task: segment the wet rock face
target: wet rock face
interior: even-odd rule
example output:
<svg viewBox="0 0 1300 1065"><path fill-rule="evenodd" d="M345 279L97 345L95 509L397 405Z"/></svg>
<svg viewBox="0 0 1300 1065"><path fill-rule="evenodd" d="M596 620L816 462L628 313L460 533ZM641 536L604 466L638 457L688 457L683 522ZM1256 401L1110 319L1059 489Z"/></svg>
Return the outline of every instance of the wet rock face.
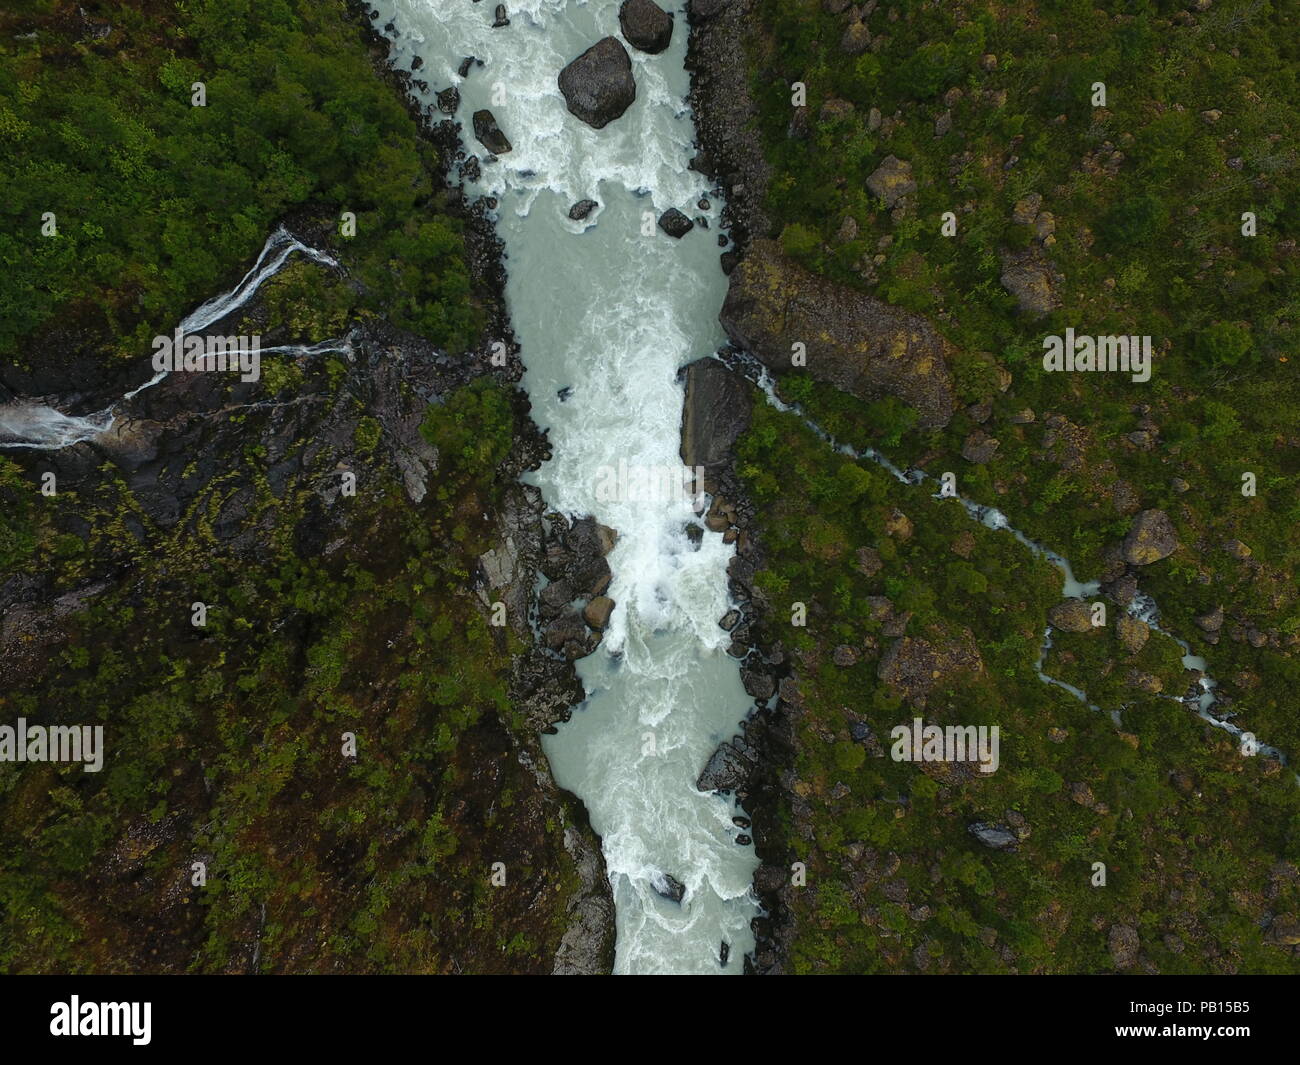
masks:
<svg viewBox="0 0 1300 1065"><path fill-rule="evenodd" d="M675 239L680 239L694 227L694 223L676 208L670 208L658 219L658 225L666 234Z"/></svg>
<svg viewBox="0 0 1300 1065"><path fill-rule="evenodd" d="M570 220L579 221L585 220L598 205L596 201L589 199L584 199L573 205L568 212L568 217Z"/></svg>
<svg viewBox="0 0 1300 1065"><path fill-rule="evenodd" d="M619 24L624 37L633 47L650 54L662 53L670 44L673 30L673 17L651 0L624 0L619 11Z"/></svg>
<svg viewBox="0 0 1300 1065"><path fill-rule="evenodd" d="M636 86L628 53L616 38L606 37L575 59L560 72L558 83L570 113L599 130L621 116L636 99Z"/></svg>
<svg viewBox="0 0 1300 1065"><path fill-rule="evenodd" d="M683 409L680 453L684 465L692 469L704 467L704 489L712 494L717 492L723 472L730 467L734 443L749 427L752 411L752 389L744 379L716 359L704 358L685 367L686 394Z"/></svg>
<svg viewBox="0 0 1300 1065"><path fill-rule="evenodd" d="M745 745L743 739L720 745L711 756L697 780L696 786L699 791L737 791L745 785L757 759L755 753Z"/></svg>
<svg viewBox="0 0 1300 1065"><path fill-rule="evenodd" d="M1177 534L1171 521L1164 511L1156 509L1142 511L1136 518L1123 544L1124 559L1131 565L1148 565L1161 560L1174 553L1179 545Z"/></svg>
<svg viewBox="0 0 1300 1065"><path fill-rule="evenodd" d="M498 155L507 153L512 150L512 145L500 129L491 111L487 110L480 110L475 112L472 119L475 136L491 153Z"/></svg>
<svg viewBox="0 0 1300 1065"><path fill-rule="evenodd" d="M946 426L956 406L948 361L954 349L927 320L810 274L786 258L774 241L757 239L733 273L720 319L730 338L777 373L789 369L792 345L799 341L807 346L807 369L813 376L868 402L891 395L917 410L921 427L932 428Z"/></svg>
<svg viewBox="0 0 1300 1065"><path fill-rule="evenodd" d="M546 648L570 661L591 654L600 643L602 632L616 604L604 594L613 576L605 557L618 538L615 532L587 517L568 525L562 516L552 515L539 568L549 581L538 597L538 618Z"/></svg>
<svg viewBox="0 0 1300 1065"><path fill-rule="evenodd" d="M657 894L664 898L677 903L681 903L686 893L685 885L669 874L659 872L652 880L651 885Z"/></svg>

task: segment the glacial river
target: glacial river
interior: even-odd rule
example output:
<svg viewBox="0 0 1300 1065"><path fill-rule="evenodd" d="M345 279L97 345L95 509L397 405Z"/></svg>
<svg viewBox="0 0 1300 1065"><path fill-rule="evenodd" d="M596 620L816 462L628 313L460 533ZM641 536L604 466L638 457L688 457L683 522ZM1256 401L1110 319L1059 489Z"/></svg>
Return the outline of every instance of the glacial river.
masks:
<svg viewBox="0 0 1300 1065"><path fill-rule="evenodd" d="M498 197L498 234L506 245L509 307L537 423L549 432L553 457L535 477L550 507L574 515L591 514L620 533L610 561L615 610L601 647L577 666L589 698L545 745L556 781L583 799L602 842L617 909L617 973L739 973L754 941L748 923L759 912L750 885L757 862L752 845L736 843L735 800L696 791L695 780L717 743L731 737L750 706L718 620L729 610L726 568L733 549L708 531L697 550L683 532L694 513L688 501L650 492L609 499L609 471L680 469L679 432L684 389L675 380L678 368L714 351L724 339L717 318L726 290L717 241L719 210L702 176L689 169L695 130L685 100L690 84L683 65L687 37L684 13L678 10L671 48L653 57L630 48L638 99L623 116L598 131L569 114L556 85L560 69L604 36L619 37L618 0L515 0L507 5L511 25L493 29L493 3L465 0L382 0L375 26L394 25L395 63L406 70L417 55L430 94L456 84L467 149L485 157L471 130L474 111L490 108L514 149L487 163L471 191ZM671 207L711 223L675 241L652 224ZM585 198L600 204L584 222L569 221L569 208ZM662 896L667 875L686 887L680 904ZM456 71L468 55L484 61L462 78Z"/></svg>

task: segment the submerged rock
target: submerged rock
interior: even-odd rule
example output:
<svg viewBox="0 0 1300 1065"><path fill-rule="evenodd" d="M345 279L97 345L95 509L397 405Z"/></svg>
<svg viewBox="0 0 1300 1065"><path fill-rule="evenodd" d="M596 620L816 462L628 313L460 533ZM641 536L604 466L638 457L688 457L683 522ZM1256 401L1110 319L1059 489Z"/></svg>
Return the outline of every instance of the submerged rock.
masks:
<svg viewBox="0 0 1300 1065"><path fill-rule="evenodd" d="M636 87L629 55L621 43L614 37L606 37L568 64L559 74L558 83L569 111L581 120L598 129L619 118L636 99Z"/></svg>
<svg viewBox="0 0 1300 1065"><path fill-rule="evenodd" d="M624 0L619 11L619 21L621 30L628 43L639 50L651 54L661 53L670 45L673 29L673 17L651 0Z"/></svg>
<svg viewBox="0 0 1300 1065"><path fill-rule="evenodd" d="M475 112L472 119L475 136L489 151L496 155L506 154L512 150L512 145L500 129L494 116L490 110L483 109Z"/></svg>
<svg viewBox="0 0 1300 1065"><path fill-rule="evenodd" d="M671 875L659 872L651 880L651 885L654 891L662 897L677 903L682 903L686 890L685 885Z"/></svg>

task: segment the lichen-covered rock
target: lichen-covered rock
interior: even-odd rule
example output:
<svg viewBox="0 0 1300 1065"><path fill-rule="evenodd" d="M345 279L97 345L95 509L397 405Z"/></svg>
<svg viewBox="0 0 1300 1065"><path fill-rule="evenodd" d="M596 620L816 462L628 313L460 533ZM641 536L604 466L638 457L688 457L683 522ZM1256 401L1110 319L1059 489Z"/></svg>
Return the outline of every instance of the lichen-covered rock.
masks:
<svg viewBox="0 0 1300 1065"><path fill-rule="evenodd" d="M964 442L961 454L965 460L974 464L983 464L992 460L1001 442L983 430L978 428L969 433Z"/></svg>
<svg viewBox="0 0 1300 1065"><path fill-rule="evenodd" d="M1136 962L1140 946L1140 942L1137 930L1127 925L1116 924L1111 927L1108 938L1108 947L1114 966L1119 969L1129 968Z"/></svg>
<svg viewBox="0 0 1300 1065"><path fill-rule="evenodd" d="M866 181L867 188L874 196L884 201L887 207L893 207L905 197L916 191L917 185L913 177L911 164L892 155L886 157Z"/></svg>
<svg viewBox="0 0 1300 1065"><path fill-rule="evenodd" d="M1007 825L997 825L981 822L977 822L970 825L968 829L975 838L985 846L995 850L1010 851L1015 850L1018 841L1015 833Z"/></svg>
<svg viewBox="0 0 1300 1065"><path fill-rule="evenodd" d="M955 674L983 671L983 663L973 637L965 630L959 637L942 641L907 636L899 637L882 657L878 667L878 678L899 693L911 706L922 707L931 689L940 684L950 684Z"/></svg>
<svg viewBox="0 0 1300 1065"><path fill-rule="evenodd" d="M807 371L814 377L867 401L893 396L917 410L922 428L946 426L956 406L948 363L954 348L927 320L811 274L787 259L774 241L757 239L733 274L720 319L731 339L778 373L790 369L792 344L806 345Z"/></svg>
<svg viewBox="0 0 1300 1065"><path fill-rule="evenodd" d="M1049 612L1048 619L1053 627L1066 631L1080 633L1093 631L1091 603L1080 600L1070 600L1053 607Z"/></svg>
<svg viewBox="0 0 1300 1065"><path fill-rule="evenodd" d="M1003 271L1000 280L1003 288L1016 299L1019 311L1035 316L1045 315L1058 306L1059 302L1053 288L1051 273L1040 252L1034 247L1014 253L1004 253L1002 260Z"/></svg>
<svg viewBox="0 0 1300 1065"><path fill-rule="evenodd" d="M1121 645L1129 655L1136 655L1145 646L1150 634L1149 626L1141 620L1125 614L1120 616L1117 621L1117 636Z"/></svg>
<svg viewBox="0 0 1300 1065"><path fill-rule="evenodd" d="M1156 509L1141 511L1135 520L1123 544L1123 554L1125 561L1132 565L1148 565L1170 556L1179 546L1176 532L1170 519L1164 511Z"/></svg>

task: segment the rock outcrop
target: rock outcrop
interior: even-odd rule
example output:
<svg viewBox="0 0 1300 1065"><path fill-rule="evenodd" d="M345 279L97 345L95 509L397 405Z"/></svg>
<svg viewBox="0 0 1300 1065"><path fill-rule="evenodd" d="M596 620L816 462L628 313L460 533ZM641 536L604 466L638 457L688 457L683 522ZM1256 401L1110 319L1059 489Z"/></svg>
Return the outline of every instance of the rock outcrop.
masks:
<svg viewBox="0 0 1300 1065"><path fill-rule="evenodd" d="M948 361L954 348L927 320L809 273L786 258L774 241L758 240L734 272L720 318L730 338L777 373L790 369L792 344L806 344L807 370L812 376L867 401L892 396L917 410L923 428L946 426L956 406Z"/></svg>
<svg viewBox="0 0 1300 1065"><path fill-rule="evenodd" d="M680 453L684 465L691 469L702 467L704 471L704 490L715 495L721 486L723 472L729 469L733 460L732 450L736 441L749 427L752 409L752 389L746 380L717 360L706 357L685 367L685 400L683 406Z"/></svg>

